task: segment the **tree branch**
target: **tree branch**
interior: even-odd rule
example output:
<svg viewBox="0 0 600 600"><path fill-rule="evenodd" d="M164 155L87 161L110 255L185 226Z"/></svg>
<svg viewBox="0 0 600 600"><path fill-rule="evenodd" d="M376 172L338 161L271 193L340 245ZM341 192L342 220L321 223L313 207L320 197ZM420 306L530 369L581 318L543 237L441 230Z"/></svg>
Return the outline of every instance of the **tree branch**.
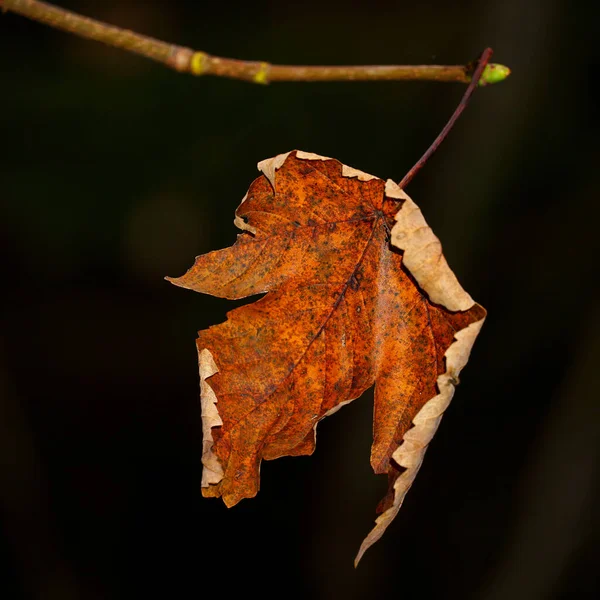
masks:
<svg viewBox="0 0 600 600"><path fill-rule="evenodd" d="M199 51L165 42L107 24L37 0L0 0L0 6L4 12L10 11L61 30L132 52L162 63L179 72L197 75L210 75L232 78L260 84L265 84L275 81L334 81L421 80L470 83L474 70L474 64L445 66L437 65L346 66L303 66L277 65L259 61L245 61L218 57ZM481 86L502 81L510 74L510 68L499 64L487 64L479 81Z"/></svg>

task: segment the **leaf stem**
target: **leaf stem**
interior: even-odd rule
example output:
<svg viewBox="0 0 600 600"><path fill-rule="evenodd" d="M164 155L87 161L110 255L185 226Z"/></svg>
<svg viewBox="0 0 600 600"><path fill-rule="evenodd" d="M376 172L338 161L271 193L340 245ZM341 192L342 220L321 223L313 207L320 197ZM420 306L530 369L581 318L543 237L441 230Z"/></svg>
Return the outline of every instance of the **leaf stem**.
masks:
<svg viewBox="0 0 600 600"><path fill-rule="evenodd" d="M58 29L129 51L159 62L177 71L194 75L210 75L238 79L259 84L265 84L276 81L333 81L420 80L471 83L473 74L473 65L402 65L328 66L304 66L278 65L260 61L246 61L213 56L208 53L165 42L92 19L38 0L0 0L0 7L4 12L10 11ZM483 73L482 84L491 84L505 79L510 73L509 68L502 65L488 65L488 69Z"/></svg>
<svg viewBox="0 0 600 600"><path fill-rule="evenodd" d="M492 48L487 48L481 55L478 61L471 80L460 102L447 123L431 145L423 155L404 177L399 184L400 188L404 189L417 173L425 164L431 156L439 147L446 137L468 104L477 86L480 85L481 76L489 66L488 63L493 53Z"/></svg>

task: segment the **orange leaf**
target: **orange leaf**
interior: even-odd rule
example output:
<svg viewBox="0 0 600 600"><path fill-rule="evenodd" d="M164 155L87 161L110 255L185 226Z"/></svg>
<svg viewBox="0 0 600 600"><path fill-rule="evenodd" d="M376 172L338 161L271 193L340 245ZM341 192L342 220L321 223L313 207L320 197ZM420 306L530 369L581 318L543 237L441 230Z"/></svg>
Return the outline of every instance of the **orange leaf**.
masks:
<svg viewBox="0 0 600 600"><path fill-rule="evenodd" d="M266 292L265 297L228 313L226 322L199 332L197 343L200 365L203 427L203 495L222 498L229 507L258 492L260 460L313 453L317 423L376 384L371 462L374 472L389 475L390 490L380 505L376 526L363 542L356 561L374 543L397 513L423 459L423 455L454 392L457 381L486 313L461 287L443 257L440 244L415 204L391 179L386 182L333 160L296 150L258 164L263 175L254 181L236 213L235 223L244 231L232 247L200 256L185 276L169 280L177 285L232 300Z"/></svg>

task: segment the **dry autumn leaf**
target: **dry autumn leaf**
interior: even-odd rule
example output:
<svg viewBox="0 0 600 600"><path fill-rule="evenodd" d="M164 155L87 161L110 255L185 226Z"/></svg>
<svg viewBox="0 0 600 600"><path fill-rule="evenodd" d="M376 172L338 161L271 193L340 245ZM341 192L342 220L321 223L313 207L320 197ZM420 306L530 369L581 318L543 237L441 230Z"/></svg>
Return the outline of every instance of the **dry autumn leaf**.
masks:
<svg viewBox="0 0 600 600"><path fill-rule="evenodd" d="M235 223L243 232L232 247L200 256L185 276L169 280L179 286L225 298L236 299L267 292L263 298L228 313L226 322L199 332L197 343L200 367L203 429L203 496L221 497L229 507L258 492L260 460L313 453L317 423L376 384L371 462L375 473L389 475L389 491L380 505L375 527L363 542L356 560L378 539L396 514L420 466L426 449L453 395L456 383L485 317L485 310L464 291L442 256L440 244L413 201L391 179L386 182L333 160L296 150L258 164L263 175L254 181L236 213Z"/></svg>

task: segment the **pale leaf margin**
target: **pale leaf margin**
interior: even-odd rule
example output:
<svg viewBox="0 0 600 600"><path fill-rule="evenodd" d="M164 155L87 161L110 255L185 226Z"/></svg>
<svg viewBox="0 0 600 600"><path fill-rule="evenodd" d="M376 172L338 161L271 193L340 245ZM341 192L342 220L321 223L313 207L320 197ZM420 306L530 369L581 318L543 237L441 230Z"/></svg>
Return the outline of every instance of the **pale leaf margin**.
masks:
<svg viewBox="0 0 600 600"><path fill-rule="evenodd" d="M216 395L208 383L206 379L218 372L218 369L211 352L207 349L203 349L199 354L199 365L201 388L201 413L203 433L202 460L203 468L201 486L207 488L211 484L218 484L222 479L224 474L222 466L213 450L214 442L212 435L212 428L223 424L218 412Z"/></svg>
<svg viewBox="0 0 600 600"><path fill-rule="evenodd" d="M445 354L446 371L437 377L438 394L425 403L413 420L413 427L406 432L401 443L392 455L392 460L405 469L394 484L394 497L392 505L377 518L375 526L363 541L355 560L355 567L368 548L380 539L387 527L398 513L406 494L414 481L423 460L428 445L436 432L442 417L452 399L459 374L468 361L472 347L484 321L483 319L469 325L455 334L455 341L450 345ZM465 311L476 305L468 293L463 289L444 258L440 242L426 222L419 208L405 192L389 178L384 186L387 197L404 200L395 218L396 222L391 233L391 244L403 251L403 263L432 302L443 306L452 311ZM203 432L203 465L202 488L219 483L223 477L223 469L213 451L212 427L221 426L222 421L218 413L216 396L206 379L219 371L208 348L199 352ZM276 173L292 151L258 162L258 168L267 178L275 190ZM356 177L362 181L368 181L377 177L342 164L342 177ZM333 160L328 157L296 150L296 158L303 160ZM236 217L234 223L238 228L255 233L243 220ZM332 414L348 402L335 407L324 416Z"/></svg>

